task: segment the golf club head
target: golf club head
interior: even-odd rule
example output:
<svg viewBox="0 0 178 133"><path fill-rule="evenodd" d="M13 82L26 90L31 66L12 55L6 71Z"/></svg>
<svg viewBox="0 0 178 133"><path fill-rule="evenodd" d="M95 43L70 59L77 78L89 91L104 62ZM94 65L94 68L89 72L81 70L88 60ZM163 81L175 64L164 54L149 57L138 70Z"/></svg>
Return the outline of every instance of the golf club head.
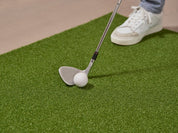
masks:
<svg viewBox="0 0 178 133"><path fill-rule="evenodd" d="M63 66L59 68L59 73L62 79L66 84L71 86L74 85L73 79L75 75L76 74L82 71L82 70L77 69L77 68L65 66Z"/></svg>

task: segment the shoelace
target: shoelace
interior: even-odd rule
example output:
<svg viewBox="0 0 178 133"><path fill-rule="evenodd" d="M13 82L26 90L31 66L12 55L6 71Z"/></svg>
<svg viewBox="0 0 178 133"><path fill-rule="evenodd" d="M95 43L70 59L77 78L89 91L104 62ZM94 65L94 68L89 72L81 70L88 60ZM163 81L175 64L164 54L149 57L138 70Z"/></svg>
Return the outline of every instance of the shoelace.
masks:
<svg viewBox="0 0 178 133"><path fill-rule="evenodd" d="M134 10L133 13L130 14L129 17L127 24L129 26L133 28L134 29L140 22L140 21L144 20L143 21L149 24L152 23L151 16L150 17L151 13L148 12L143 9L142 10L140 6L135 7L137 6L135 6L130 7Z"/></svg>

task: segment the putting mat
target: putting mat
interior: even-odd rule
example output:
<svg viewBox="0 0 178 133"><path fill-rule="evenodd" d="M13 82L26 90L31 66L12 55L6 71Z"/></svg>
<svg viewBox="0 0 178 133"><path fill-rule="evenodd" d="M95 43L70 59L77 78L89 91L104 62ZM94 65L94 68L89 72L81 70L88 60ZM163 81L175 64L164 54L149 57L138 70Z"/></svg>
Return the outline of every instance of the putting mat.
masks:
<svg viewBox="0 0 178 133"><path fill-rule="evenodd" d="M82 69L86 68L94 52L111 14L108 14L85 24L26 46L2 55L0 55L0 133L7 133L48 132L50 133L57 132L71 132L82 133L87 132L96 133L98 132L105 133L156 133L160 132L169 133L178 133L178 33L170 31L165 29L160 32L145 37L142 42L132 46L119 46L110 42L110 35L115 27L123 23L127 19L117 14L100 50L98 58L89 74L89 83L85 88L81 89L75 86L71 87L65 85L58 73L59 66L70 66Z"/></svg>

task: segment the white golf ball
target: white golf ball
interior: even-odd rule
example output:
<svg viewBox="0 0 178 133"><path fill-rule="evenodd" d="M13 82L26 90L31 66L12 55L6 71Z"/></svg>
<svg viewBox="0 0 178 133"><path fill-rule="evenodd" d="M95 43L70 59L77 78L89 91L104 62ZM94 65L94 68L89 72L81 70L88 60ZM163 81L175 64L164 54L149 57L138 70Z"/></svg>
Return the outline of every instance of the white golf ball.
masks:
<svg viewBox="0 0 178 133"><path fill-rule="evenodd" d="M83 72L80 72L75 75L73 80L75 85L79 87L83 87L87 85L88 81L88 79L87 74Z"/></svg>

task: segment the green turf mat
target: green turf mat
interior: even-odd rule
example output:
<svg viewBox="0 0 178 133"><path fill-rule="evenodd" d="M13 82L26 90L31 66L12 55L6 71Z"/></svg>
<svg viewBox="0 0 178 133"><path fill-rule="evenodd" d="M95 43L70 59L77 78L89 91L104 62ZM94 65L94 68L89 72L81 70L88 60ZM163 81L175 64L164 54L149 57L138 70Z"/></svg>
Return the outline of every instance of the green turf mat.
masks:
<svg viewBox="0 0 178 133"><path fill-rule="evenodd" d="M110 42L110 35L114 28L124 22L126 18L117 14L115 19L100 50L99 55L89 75L89 83L85 88L80 89L75 86L71 87L66 86L58 74L58 68L63 65L75 67L81 69L85 69L89 62L104 30L111 13L107 15L80 26L29 45L0 56L0 133L18 133L37 132L62 133L69 132L84 133L88 132L95 133L121 133L178 133L178 33L166 30L147 36L143 41L136 45L130 46L118 46Z"/></svg>

